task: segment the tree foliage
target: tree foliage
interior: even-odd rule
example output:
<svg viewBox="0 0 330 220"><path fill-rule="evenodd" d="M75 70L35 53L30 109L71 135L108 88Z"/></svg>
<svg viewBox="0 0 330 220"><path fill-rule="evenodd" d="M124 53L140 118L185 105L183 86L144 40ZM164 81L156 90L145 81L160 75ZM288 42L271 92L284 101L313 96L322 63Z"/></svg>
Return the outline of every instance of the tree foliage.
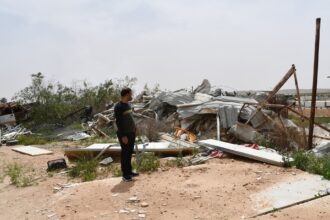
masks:
<svg viewBox="0 0 330 220"><path fill-rule="evenodd" d="M134 78L131 78L127 76L123 79L118 80L115 82L108 80L96 86L92 86L84 81L81 86L68 86L64 85L59 82L54 83L50 82L46 82L43 74L39 72L39 73L31 75L31 84L17 93L13 99L14 100L21 104L29 104L33 106L30 112L30 120L32 124L55 123L60 123L67 114L88 105L93 107L94 111L97 112L104 110L107 103L119 101L120 88L127 86L133 87L138 79Z"/></svg>

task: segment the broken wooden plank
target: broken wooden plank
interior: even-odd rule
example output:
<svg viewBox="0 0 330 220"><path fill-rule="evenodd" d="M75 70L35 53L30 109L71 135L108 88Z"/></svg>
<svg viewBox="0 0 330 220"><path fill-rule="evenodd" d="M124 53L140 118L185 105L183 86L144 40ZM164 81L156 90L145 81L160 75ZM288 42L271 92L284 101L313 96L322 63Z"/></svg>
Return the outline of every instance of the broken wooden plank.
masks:
<svg viewBox="0 0 330 220"><path fill-rule="evenodd" d="M12 150L20 153L26 154L31 156L35 156L51 154L54 152L44 149L31 146L24 146L20 147L12 148Z"/></svg>
<svg viewBox="0 0 330 220"><path fill-rule="evenodd" d="M251 148L246 147L241 145L237 145L225 142L210 139L206 140L200 141L198 143L202 145L205 145L222 151L225 152L237 155L259 161L279 166L283 166L284 165L283 156L276 153L261 151L263 150L258 150Z"/></svg>
<svg viewBox="0 0 330 220"><path fill-rule="evenodd" d="M169 142L151 142L145 144L145 152L152 152L158 155L171 156L176 156L180 154L185 155L192 154L194 147L180 147L174 146ZM77 159L87 157L96 157L99 153L112 144L105 143L107 144L94 144L88 147L84 148L77 148L65 149L65 155L70 159ZM112 146L104 151L103 156L110 156L114 158L119 157L121 152L121 148L119 144ZM138 150L143 150L144 146L142 144L137 145Z"/></svg>

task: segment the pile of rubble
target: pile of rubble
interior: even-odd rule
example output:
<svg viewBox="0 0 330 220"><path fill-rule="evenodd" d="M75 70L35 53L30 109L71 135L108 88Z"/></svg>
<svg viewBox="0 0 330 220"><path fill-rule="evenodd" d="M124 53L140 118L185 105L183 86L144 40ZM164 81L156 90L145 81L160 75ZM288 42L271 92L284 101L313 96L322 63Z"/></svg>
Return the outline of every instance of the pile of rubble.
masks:
<svg viewBox="0 0 330 220"><path fill-rule="evenodd" d="M20 135L29 135L33 133L29 130L25 128L20 125L17 126L13 127L8 127L4 129L0 129L0 145L3 144L10 145L14 145L18 143L18 141L16 138Z"/></svg>
<svg viewBox="0 0 330 220"><path fill-rule="evenodd" d="M172 153L174 148L180 150L184 148L190 149L208 146L207 151L212 153L206 155L206 159L215 155L219 157L221 151L232 150L236 145L244 148L250 144L255 144L258 150L268 147L275 148L280 151L290 151L305 148L307 143L306 128L297 125L288 118L290 114L296 115L303 120L310 120L303 113L301 105L299 90L295 66L293 65L271 92L246 92L226 91L220 88L212 87L209 81L205 79L197 88L189 90L185 89L174 91L160 91L154 94L149 94L145 91L138 95L132 103L134 117L139 130L145 131L138 136L146 135L147 139L144 143L150 143L148 150L158 152L158 150L165 152L169 148ZM79 112L83 112L80 118L84 130L68 135L60 134L67 140L81 140L97 135L107 137L110 130L116 131L114 112L114 103L110 103L103 112L92 115L93 110L91 106L87 106L69 114L68 117ZM291 76L295 77L296 96L279 95L278 92ZM1 140L7 142L15 139L17 135L30 132L19 127L10 128L8 127ZM316 123L314 124L329 135L330 129L323 125ZM327 151L329 143L323 141L319 151ZM244 150L238 154L247 156L251 153ZM207 141L203 144L203 140L212 138L219 142ZM155 137L148 136L145 132L156 133ZM161 143L157 146L156 141L166 142L170 145ZM315 135L319 139L327 139L327 137ZM113 147L111 151L117 151ZM95 151L100 149L91 149Z"/></svg>

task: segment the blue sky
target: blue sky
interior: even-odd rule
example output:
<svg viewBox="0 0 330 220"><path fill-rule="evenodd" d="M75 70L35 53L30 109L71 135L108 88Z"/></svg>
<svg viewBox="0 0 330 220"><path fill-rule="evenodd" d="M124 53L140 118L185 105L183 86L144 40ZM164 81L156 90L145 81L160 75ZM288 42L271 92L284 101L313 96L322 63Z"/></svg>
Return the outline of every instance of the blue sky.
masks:
<svg viewBox="0 0 330 220"><path fill-rule="evenodd" d="M287 71L292 64L296 64L300 88L311 88L312 82L313 60L315 33L315 18L322 17L319 74L319 88L329 88L330 79L325 78L330 74L330 1L322 0L317 1L295 0L280 1L266 0L197 1L169 0L165 1L155 0L133 0L129 1L123 0L114 1L108 0L58 0L54 1L36 0L0 0L0 80L0 96L10 97L20 89L29 84L31 73L43 72L50 81L60 81L69 85L73 82L84 80L97 84L107 79L121 78L127 75L138 78L137 90L142 88L145 83L152 85L159 83L163 89L189 88L198 84L205 78L209 79L211 84L239 89L271 89ZM295 87L292 79L285 88Z"/></svg>

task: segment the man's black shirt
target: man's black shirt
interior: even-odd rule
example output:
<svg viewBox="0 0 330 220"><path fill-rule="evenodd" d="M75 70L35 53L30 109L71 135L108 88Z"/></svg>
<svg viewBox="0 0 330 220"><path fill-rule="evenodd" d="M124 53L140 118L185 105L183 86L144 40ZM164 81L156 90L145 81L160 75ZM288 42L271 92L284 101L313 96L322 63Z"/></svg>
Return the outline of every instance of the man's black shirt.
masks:
<svg viewBox="0 0 330 220"><path fill-rule="evenodd" d="M118 131L117 131L120 136L124 136L127 134L131 133L135 133L136 129L134 118L133 118L131 105L127 103L124 103L120 101L115 105L114 110L117 128L118 128Z"/></svg>

